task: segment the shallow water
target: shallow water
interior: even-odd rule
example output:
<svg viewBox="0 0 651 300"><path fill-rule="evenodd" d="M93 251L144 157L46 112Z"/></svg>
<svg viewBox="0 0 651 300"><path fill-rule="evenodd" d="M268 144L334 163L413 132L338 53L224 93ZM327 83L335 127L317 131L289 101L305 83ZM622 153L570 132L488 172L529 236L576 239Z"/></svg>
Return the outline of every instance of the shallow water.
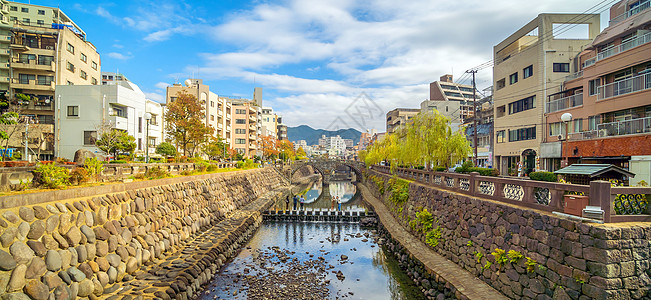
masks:
<svg viewBox="0 0 651 300"><path fill-rule="evenodd" d="M206 291L200 295L199 299L259 299L260 295L255 295L251 291L260 289L248 286L249 280L245 280L246 276L257 276L257 280L270 274L278 274L297 265L312 265L320 263L326 266L326 271L314 269L313 273L321 279L323 289L328 293L327 299L425 299L419 289L415 287L410 279L402 272L393 258L385 255L384 250L376 244L372 232L362 228L357 224L331 223L309 223L265 222L247 245L232 262L228 263L208 286ZM279 281L275 288L284 289L289 285L302 283L290 281L296 277L291 274L287 278L273 279ZM339 271L344 277L343 281L333 273ZM279 256L285 256L286 263L279 263ZM349 257L342 261L342 254ZM303 291L309 295L310 290ZM328 264L335 268L329 269ZM280 294L277 290L274 294ZM272 254L281 253L277 256Z"/></svg>

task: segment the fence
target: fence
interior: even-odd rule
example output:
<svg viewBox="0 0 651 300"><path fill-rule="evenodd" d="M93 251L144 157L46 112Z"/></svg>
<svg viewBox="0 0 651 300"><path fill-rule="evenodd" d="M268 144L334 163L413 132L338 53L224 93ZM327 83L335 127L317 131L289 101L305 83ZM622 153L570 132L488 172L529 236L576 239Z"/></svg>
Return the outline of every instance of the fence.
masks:
<svg viewBox="0 0 651 300"><path fill-rule="evenodd" d="M617 197L642 195L651 194L651 187L611 187L610 183L605 181L592 181L589 186L583 185L569 184L486 176L482 176L477 173L465 174L429 171L406 168L396 168L394 174L400 177L442 189L469 195L527 207L549 212L563 212L563 197L567 194L581 194L589 196L589 206L599 206L604 212L603 222L607 223L614 222L651 222L651 215L648 215L648 208L645 201L633 212L638 214L621 215L616 213L614 204ZM375 165L371 169L387 174L391 174L389 167ZM629 201L628 206L635 205Z"/></svg>

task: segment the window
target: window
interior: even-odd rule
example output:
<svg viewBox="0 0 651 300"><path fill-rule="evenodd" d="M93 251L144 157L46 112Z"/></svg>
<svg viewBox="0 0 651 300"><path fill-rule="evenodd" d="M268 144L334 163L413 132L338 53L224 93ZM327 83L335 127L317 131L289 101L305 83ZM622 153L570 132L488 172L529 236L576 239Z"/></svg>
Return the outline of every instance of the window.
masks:
<svg viewBox="0 0 651 300"><path fill-rule="evenodd" d="M43 55L39 55L38 58L38 62L36 62L40 65L51 65L54 59L54 57L53 56Z"/></svg>
<svg viewBox="0 0 651 300"><path fill-rule="evenodd" d="M564 72L568 73L569 71L569 63L553 63L553 72Z"/></svg>
<svg viewBox="0 0 651 300"><path fill-rule="evenodd" d="M509 103L509 114L512 114L527 110L534 108L535 108L535 96L531 96L524 99Z"/></svg>
<svg viewBox="0 0 651 300"><path fill-rule="evenodd" d="M84 79L85 81L87 78L87 73L85 71L81 70L80 73L80 77Z"/></svg>
<svg viewBox="0 0 651 300"><path fill-rule="evenodd" d="M67 43L67 51L73 54L74 54L74 46L69 43Z"/></svg>
<svg viewBox="0 0 651 300"><path fill-rule="evenodd" d="M246 139L235 139L235 143L238 144L244 144L246 143Z"/></svg>
<svg viewBox="0 0 651 300"><path fill-rule="evenodd" d="M210 116L210 120L213 121L214 121L214 115L211 114Z"/></svg>
<svg viewBox="0 0 651 300"><path fill-rule="evenodd" d="M78 117L79 115L79 106L67 106L67 116L70 117Z"/></svg>
<svg viewBox="0 0 651 300"><path fill-rule="evenodd" d="M572 132L579 132L583 131L583 119L579 118L574 120L573 119L574 127L574 131Z"/></svg>
<svg viewBox="0 0 651 300"><path fill-rule="evenodd" d="M23 18L23 21L22 19L23 24L29 25L30 23L30 19L28 18Z"/></svg>
<svg viewBox="0 0 651 300"><path fill-rule="evenodd" d="M97 85L98 83L97 79L93 77L91 79L91 84L93 85Z"/></svg>
<svg viewBox="0 0 651 300"><path fill-rule="evenodd" d="M237 134L246 134L246 130L244 129L236 129L235 132Z"/></svg>
<svg viewBox="0 0 651 300"><path fill-rule="evenodd" d="M21 10L21 12L26 13L30 12L29 11L29 8L25 7L22 7Z"/></svg>
<svg viewBox="0 0 651 300"><path fill-rule="evenodd" d="M38 10L38 15L45 15L45 10Z"/></svg>
<svg viewBox="0 0 651 300"><path fill-rule="evenodd" d="M496 117L503 117L506 113L506 106L503 105L496 108Z"/></svg>
<svg viewBox="0 0 651 300"><path fill-rule="evenodd" d="M141 150L142 148L142 138L138 138L138 150Z"/></svg>
<svg viewBox="0 0 651 300"><path fill-rule="evenodd" d="M34 54L19 54L19 60L21 63L25 63L27 64L31 61L36 60L36 55Z"/></svg>
<svg viewBox="0 0 651 300"><path fill-rule="evenodd" d="M510 84L514 84L518 82L518 73L516 73L518 72L514 73L509 76L509 80Z"/></svg>
<svg viewBox="0 0 651 300"><path fill-rule="evenodd" d="M525 79L529 77L533 76L533 65L531 65L523 69L523 79Z"/></svg>
<svg viewBox="0 0 651 300"><path fill-rule="evenodd" d="M600 116L598 115L596 116L590 116L588 119L588 129L591 130L596 130L599 123Z"/></svg>
<svg viewBox="0 0 651 300"><path fill-rule="evenodd" d="M84 53L80 53L81 57L80 57L83 62L87 62L87 57Z"/></svg>
<svg viewBox="0 0 651 300"><path fill-rule="evenodd" d="M148 143L150 148L152 147L156 147L156 138L150 137L149 139L149 143Z"/></svg>
<svg viewBox="0 0 651 300"><path fill-rule="evenodd" d="M37 20L37 24L40 25L44 25L44 21L42 20Z"/></svg>
<svg viewBox="0 0 651 300"><path fill-rule="evenodd" d="M95 131L84 131L84 145L88 146L92 146L95 145L97 138L97 132Z"/></svg>
<svg viewBox="0 0 651 300"><path fill-rule="evenodd" d="M66 69L74 73L75 71L75 67L72 63L68 62L67 63Z"/></svg>
<svg viewBox="0 0 651 300"><path fill-rule="evenodd" d="M54 76L38 75L37 85L50 85L54 80Z"/></svg>
<svg viewBox="0 0 651 300"><path fill-rule="evenodd" d="M515 129L517 130L509 130L509 142L528 140L536 139L536 128L534 125L534 127Z"/></svg>
<svg viewBox="0 0 651 300"><path fill-rule="evenodd" d="M244 109L236 109L236 114L246 114L246 110Z"/></svg>
<svg viewBox="0 0 651 300"><path fill-rule="evenodd" d="M98 64L94 61L91 62L91 67L95 70L97 70L98 65L96 65Z"/></svg>
<svg viewBox="0 0 651 300"><path fill-rule="evenodd" d="M497 142L498 143L502 143L506 142L505 137L505 130L500 130L502 131L498 131L496 136Z"/></svg>
<svg viewBox="0 0 651 300"><path fill-rule="evenodd" d="M210 101L210 107L214 107L214 101Z"/></svg>
<svg viewBox="0 0 651 300"><path fill-rule="evenodd" d="M557 136L563 133L561 132L564 131L564 127L561 122L556 122L554 123L550 123L549 126L549 136Z"/></svg>
<svg viewBox="0 0 651 300"><path fill-rule="evenodd" d="M10 9L12 11L18 11L18 10L17 6L11 6Z"/></svg>
<svg viewBox="0 0 651 300"><path fill-rule="evenodd" d="M143 118L141 117L139 117L138 120L138 132L141 133L142 133L142 122Z"/></svg>
<svg viewBox="0 0 651 300"><path fill-rule="evenodd" d="M236 124L246 124L246 120L244 119L236 119Z"/></svg>
<svg viewBox="0 0 651 300"><path fill-rule="evenodd" d="M591 96L598 94L598 88L600 84L600 78L596 78L598 79L590 80L588 83L588 87L590 97Z"/></svg>
<svg viewBox="0 0 651 300"><path fill-rule="evenodd" d="M176 101L177 97L170 97L170 102L172 102Z"/></svg>
<svg viewBox="0 0 651 300"><path fill-rule="evenodd" d="M10 19L10 21L16 21L17 19L17 17L13 16L11 16Z"/></svg>

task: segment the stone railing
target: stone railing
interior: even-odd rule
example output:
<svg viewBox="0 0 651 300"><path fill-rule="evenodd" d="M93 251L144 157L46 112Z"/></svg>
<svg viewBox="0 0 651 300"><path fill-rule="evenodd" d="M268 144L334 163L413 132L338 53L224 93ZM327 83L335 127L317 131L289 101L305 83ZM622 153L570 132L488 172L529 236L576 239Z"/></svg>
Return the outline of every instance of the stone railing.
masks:
<svg viewBox="0 0 651 300"><path fill-rule="evenodd" d="M609 182L603 181L592 181L589 186L538 181L497 177L481 176L477 173L465 174L442 172L436 172L406 168L396 168L394 175L439 188L477 197L485 198L549 212L563 212L563 197L567 194L582 194L589 197L589 205L601 207L604 212L603 221L607 223L614 222L651 222L648 207L644 213L635 215L619 215L615 214L614 199L618 194L637 195L651 194L651 188L611 187ZM385 166L372 166L372 169L390 175L390 168Z"/></svg>

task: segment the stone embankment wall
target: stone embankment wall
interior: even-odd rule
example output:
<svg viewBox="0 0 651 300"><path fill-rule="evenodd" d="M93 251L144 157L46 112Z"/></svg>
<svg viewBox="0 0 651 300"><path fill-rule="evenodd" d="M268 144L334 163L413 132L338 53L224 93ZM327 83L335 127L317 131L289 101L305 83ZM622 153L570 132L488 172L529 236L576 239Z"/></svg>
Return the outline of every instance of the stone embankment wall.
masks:
<svg viewBox="0 0 651 300"><path fill-rule="evenodd" d="M196 293L255 230L262 220L260 212L286 193L286 181L272 168L197 176L188 176L186 181L156 187L156 181L151 181L150 187L109 194L50 202L42 198L42 203L0 210L0 294L2 299L50 299L101 298L122 299L138 298L187 299Z"/></svg>
<svg viewBox="0 0 651 300"><path fill-rule="evenodd" d="M367 179L366 184L370 190L390 208L394 216L401 221L404 227L410 228L410 221L417 219L416 213L425 207L434 217L434 227L440 226L441 235L435 250L445 257L461 266L510 298L519 299L593 299L648 299L651 295L651 270L649 265L651 250L651 223L598 224L578 222L550 214L488 200L475 198L410 182L408 201L400 208L388 199L391 191L380 193L376 182ZM500 255L496 248L507 252L513 250L514 257L521 253L523 258L511 260L508 256ZM390 177L371 170L371 174L384 181L384 186L388 186ZM425 242L426 235L410 230ZM526 256L536 262L528 266ZM498 262L495 258L504 258L503 263Z"/></svg>

